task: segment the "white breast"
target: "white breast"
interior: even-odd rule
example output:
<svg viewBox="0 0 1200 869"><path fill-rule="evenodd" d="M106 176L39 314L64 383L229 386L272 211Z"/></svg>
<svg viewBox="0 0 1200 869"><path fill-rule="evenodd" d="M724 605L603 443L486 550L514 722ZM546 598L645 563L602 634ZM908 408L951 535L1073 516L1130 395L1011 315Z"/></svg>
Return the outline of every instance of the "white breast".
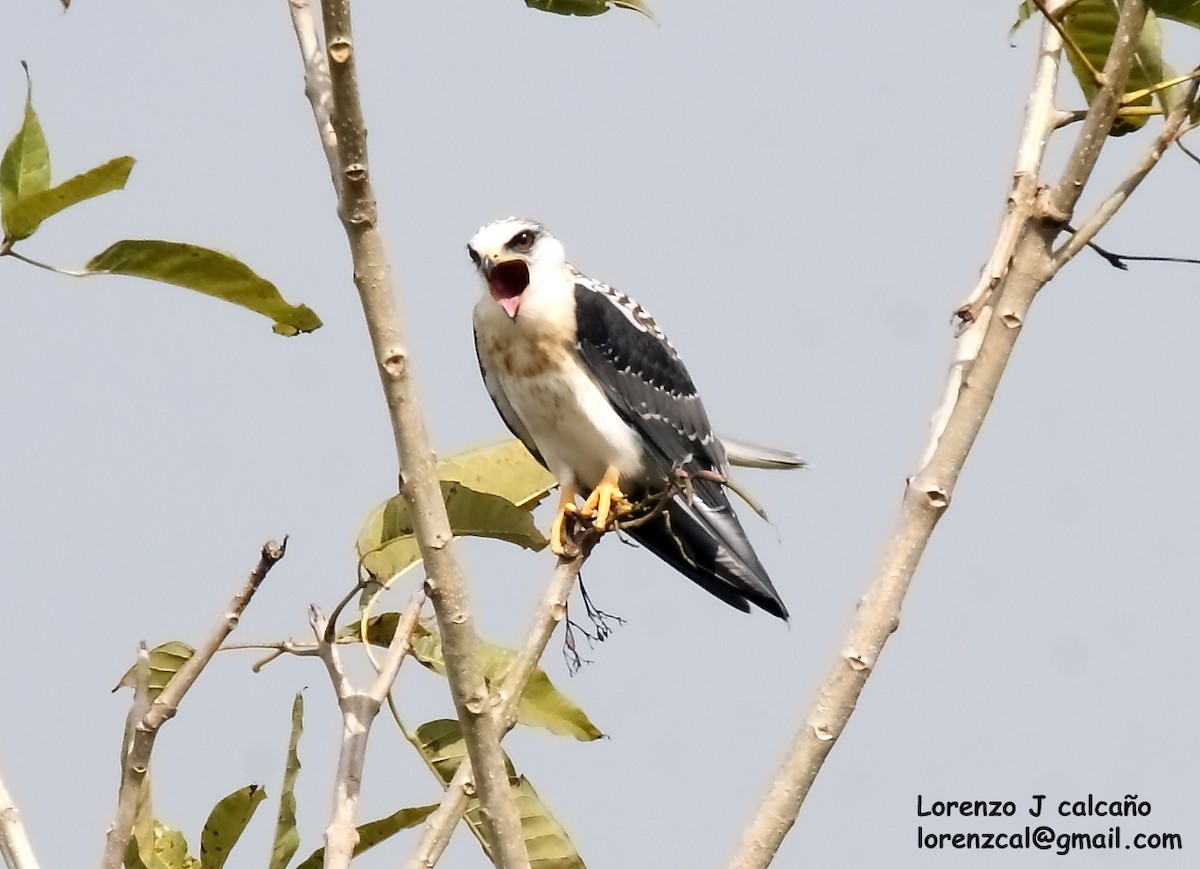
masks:
<svg viewBox="0 0 1200 869"><path fill-rule="evenodd" d="M609 465L619 468L623 479L638 478L642 470L642 449L638 436L614 411L598 385L579 364L566 324L573 322L573 309L568 319L539 300L523 301L515 322L488 296L476 305L475 318L481 362L498 383L551 470L561 483L577 483L581 489L590 490L598 483Z"/></svg>

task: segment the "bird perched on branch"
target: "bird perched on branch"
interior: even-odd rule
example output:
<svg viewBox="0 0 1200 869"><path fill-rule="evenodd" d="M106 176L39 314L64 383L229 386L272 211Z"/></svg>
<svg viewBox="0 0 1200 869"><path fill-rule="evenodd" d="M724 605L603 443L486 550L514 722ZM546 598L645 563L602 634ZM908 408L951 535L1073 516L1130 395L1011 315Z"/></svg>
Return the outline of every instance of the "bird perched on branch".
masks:
<svg viewBox="0 0 1200 869"><path fill-rule="evenodd" d="M788 611L746 536L725 492L729 461L724 444L714 435L699 395L679 355L652 317L627 295L580 273L567 262L563 245L538 222L509 217L481 228L468 244L469 254L485 284L485 293L474 309L475 344L485 386L507 427L560 482L560 502L550 532L551 548L560 555L569 550L571 525L586 520L602 531L616 526L716 597L745 612L751 603L782 619ZM789 453L737 444L739 463L760 467L795 467L803 463Z"/></svg>

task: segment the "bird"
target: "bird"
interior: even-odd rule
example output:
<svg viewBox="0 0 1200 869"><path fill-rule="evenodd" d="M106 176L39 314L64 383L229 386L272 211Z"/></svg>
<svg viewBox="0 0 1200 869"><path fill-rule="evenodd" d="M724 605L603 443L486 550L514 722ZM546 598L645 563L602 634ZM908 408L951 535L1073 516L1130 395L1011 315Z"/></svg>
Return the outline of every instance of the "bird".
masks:
<svg viewBox="0 0 1200 869"><path fill-rule="evenodd" d="M679 354L652 316L627 294L584 275L568 262L563 244L539 222L511 216L479 228L466 247L484 287L473 313L475 348L484 385L506 426L559 482L560 498L549 536L551 549L560 556L571 551L570 530L573 521L589 521L602 532L615 526L711 594L745 613L751 605L787 621L789 612L746 535L725 490L730 461L724 443L714 433L701 398ZM756 467L795 467L802 463L788 452L731 441L740 464ZM664 500L651 511L643 506L657 495Z"/></svg>

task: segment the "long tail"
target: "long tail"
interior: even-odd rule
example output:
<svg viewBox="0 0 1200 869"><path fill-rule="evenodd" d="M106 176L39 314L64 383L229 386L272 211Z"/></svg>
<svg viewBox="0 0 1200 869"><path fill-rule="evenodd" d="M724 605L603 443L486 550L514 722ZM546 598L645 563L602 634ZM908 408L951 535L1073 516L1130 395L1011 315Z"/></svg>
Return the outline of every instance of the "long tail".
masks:
<svg viewBox="0 0 1200 869"><path fill-rule="evenodd" d="M791 452L722 436L721 440L726 452L729 463L735 466L773 470L791 470L805 467L806 462L797 455Z"/></svg>
<svg viewBox="0 0 1200 869"><path fill-rule="evenodd" d="M781 619L788 619L788 611L753 549L722 488L714 483L700 480L694 488L690 502L685 494L677 495L656 519L628 530L630 536L710 593L737 609L748 612L750 603Z"/></svg>

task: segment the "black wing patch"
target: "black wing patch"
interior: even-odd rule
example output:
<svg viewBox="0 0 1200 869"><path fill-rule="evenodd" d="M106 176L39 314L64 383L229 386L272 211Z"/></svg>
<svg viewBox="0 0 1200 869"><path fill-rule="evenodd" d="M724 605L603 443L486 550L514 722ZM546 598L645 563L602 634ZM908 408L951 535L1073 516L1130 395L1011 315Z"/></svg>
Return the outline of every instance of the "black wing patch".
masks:
<svg viewBox="0 0 1200 869"><path fill-rule="evenodd" d="M576 310L576 347L585 366L603 390L617 413L653 446L663 467L656 469L665 476L676 468L722 470L724 459L690 375L674 350L655 329L639 327L617 306L617 302L599 291L578 283L575 288Z"/></svg>
<svg viewBox="0 0 1200 869"><path fill-rule="evenodd" d="M651 470L665 482L671 473L681 469L690 477L690 493L676 495L657 520L628 529L629 535L711 593L732 606L747 611L748 601L785 620L789 613L742 529L721 483L696 471L727 472L724 450L715 437L691 377L675 351L646 313L624 296L578 282L575 287L577 347L582 362L616 411L647 443L646 457L657 461Z"/></svg>

